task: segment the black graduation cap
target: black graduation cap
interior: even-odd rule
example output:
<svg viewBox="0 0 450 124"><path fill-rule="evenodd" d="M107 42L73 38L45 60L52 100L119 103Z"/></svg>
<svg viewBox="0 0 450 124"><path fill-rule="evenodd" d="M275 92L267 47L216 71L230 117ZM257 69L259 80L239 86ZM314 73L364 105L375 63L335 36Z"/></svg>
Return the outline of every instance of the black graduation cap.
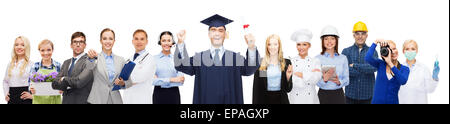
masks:
<svg viewBox="0 0 450 124"><path fill-rule="evenodd" d="M216 14L200 22L207 25L211 27L219 27L224 26L234 21L232 20L231 20L222 16L221 16L217 14Z"/></svg>

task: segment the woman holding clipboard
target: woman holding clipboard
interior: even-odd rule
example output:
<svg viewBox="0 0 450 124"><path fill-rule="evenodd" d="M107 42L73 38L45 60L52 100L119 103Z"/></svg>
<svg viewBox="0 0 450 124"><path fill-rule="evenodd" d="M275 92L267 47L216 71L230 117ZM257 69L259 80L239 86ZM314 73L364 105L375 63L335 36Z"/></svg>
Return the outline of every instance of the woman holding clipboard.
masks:
<svg viewBox="0 0 450 124"><path fill-rule="evenodd" d="M113 30L107 28L101 31L100 38L100 42L102 45L102 52L97 55L96 51L91 50L88 52L89 60L92 64L95 64L95 66L92 70L94 75L94 79L91 91L88 98L88 102L91 104L121 104L123 103L121 95L118 90L112 90L114 85L118 85L124 88L127 88L131 86L131 80L124 81L122 78L118 78L121 71L127 61L122 57L116 55L112 53L112 48L115 42L115 34Z"/></svg>
<svg viewBox="0 0 450 124"><path fill-rule="evenodd" d="M322 66L321 71L322 69L322 78L317 84L320 88L318 94L319 100L321 104L345 104L345 96L344 92L342 88L349 84L349 71L347 57L344 55L338 53L338 42L339 36L338 32L336 28L331 26L326 26L322 31L321 35L322 45L322 51L320 55L316 56L320 61Z"/></svg>

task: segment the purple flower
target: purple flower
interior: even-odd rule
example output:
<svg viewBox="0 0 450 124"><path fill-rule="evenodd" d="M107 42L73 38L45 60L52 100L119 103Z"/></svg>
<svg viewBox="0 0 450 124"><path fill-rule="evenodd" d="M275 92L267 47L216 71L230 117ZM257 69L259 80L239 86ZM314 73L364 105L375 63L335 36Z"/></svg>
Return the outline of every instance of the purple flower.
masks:
<svg viewBox="0 0 450 124"><path fill-rule="evenodd" d="M56 76L58 73L59 72L52 72L48 75Z"/></svg>
<svg viewBox="0 0 450 124"><path fill-rule="evenodd" d="M31 81L36 82L50 82L54 81L58 73L59 72L52 72L46 75L44 75L40 73L34 72L33 75L32 75L29 77Z"/></svg>

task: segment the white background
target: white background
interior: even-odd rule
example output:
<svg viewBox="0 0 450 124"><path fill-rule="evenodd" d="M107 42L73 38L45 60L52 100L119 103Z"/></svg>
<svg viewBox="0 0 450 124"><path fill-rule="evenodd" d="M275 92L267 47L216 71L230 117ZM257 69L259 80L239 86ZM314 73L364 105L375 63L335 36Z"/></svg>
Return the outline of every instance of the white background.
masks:
<svg viewBox="0 0 450 124"><path fill-rule="evenodd" d="M0 74L3 78L7 65L11 58L11 53L14 39L21 35L28 37L31 42L31 61L40 61L41 57L37 49L38 43L44 39L49 39L55 43L53 58L61 63L72 56L72 51L69 47L71 34L77 31L83 31L87 36L87 49L101 50L99 39L100 31L105 28L112 28L116 34L116 42L113 49L114 53L128 58L134 54L134 48L131 43L133 32L137 29L145 29L149 34L149 44L147 48L153 56L161 52L161 47L156 44L160 32L168 30L175 33L182 29L187 29L187 37L186 42L189 55L208 49L211 45L207 35L207 26L200 23L200 21L216 13L234 20L227 28L230 33L230 38L223 43L225 48L236 52L245 53L247 47L243 38L242 22L243 18L250 24L251 32L256 35L258 48L261 55L264 55L265 39L271 34L279 34L281 38L285 57L297 55L295 43L290 41L290 36L297 28L307 28L313 31L312 47L309 52L310 56L316 56L320 51L320 40L318 36L322 28L328 24L336 26L341 35L339 46L339 51L353 44L352 29L355 22L362 21L367 24L369 31L368 46L377 38L391 39L397 43L397 47L401 50L404 40L411 39L418 41L419 46L418 61L426 64L431 71L436 54L438 54L441 67L439 84L435 92L429 95L429 103L449 103L449 80L448 76L449 54L449 0L443 0L308 0L219 0L159 0L155 1L145 0L63 0L15 0L11 1L1 0L0 5L0 36L1 46ZM181 87L181 102L187 104L192 103L194 77L186 76L185 85ZM252 76L243 78L244 103L250 104L252 97ZM0 103L5 103L2 88L0 88ZM404 54L400 52L400 62L405 62Z"/></svg>

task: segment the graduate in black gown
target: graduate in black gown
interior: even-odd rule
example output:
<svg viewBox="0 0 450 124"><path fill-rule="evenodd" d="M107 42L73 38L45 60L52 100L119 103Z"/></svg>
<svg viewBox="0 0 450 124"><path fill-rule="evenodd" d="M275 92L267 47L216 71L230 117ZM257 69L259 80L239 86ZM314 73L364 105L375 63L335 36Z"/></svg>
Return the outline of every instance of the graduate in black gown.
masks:
<svg viewBox="0 0 450 124"><path fill-rule="evenodd" d="M225 26L233 21L216 14L200 22L207 25L208 25L209 35L211 42L211 48L196 54L192 57L189 57L184 43L185 35L185 31L178 32L178 43L175 52L174 64L177 71L180 71L188 75L195 75L195 79L193 100L193 104L243 104L242 76L251 76L259 67L259 54L256 48L254 38L251 34L244 37L248 46L248 49L246 53L246 58L238 53L224 49L223 44L227 34ZM198 43L207 43L205 42L195 42Z"/></svg>

